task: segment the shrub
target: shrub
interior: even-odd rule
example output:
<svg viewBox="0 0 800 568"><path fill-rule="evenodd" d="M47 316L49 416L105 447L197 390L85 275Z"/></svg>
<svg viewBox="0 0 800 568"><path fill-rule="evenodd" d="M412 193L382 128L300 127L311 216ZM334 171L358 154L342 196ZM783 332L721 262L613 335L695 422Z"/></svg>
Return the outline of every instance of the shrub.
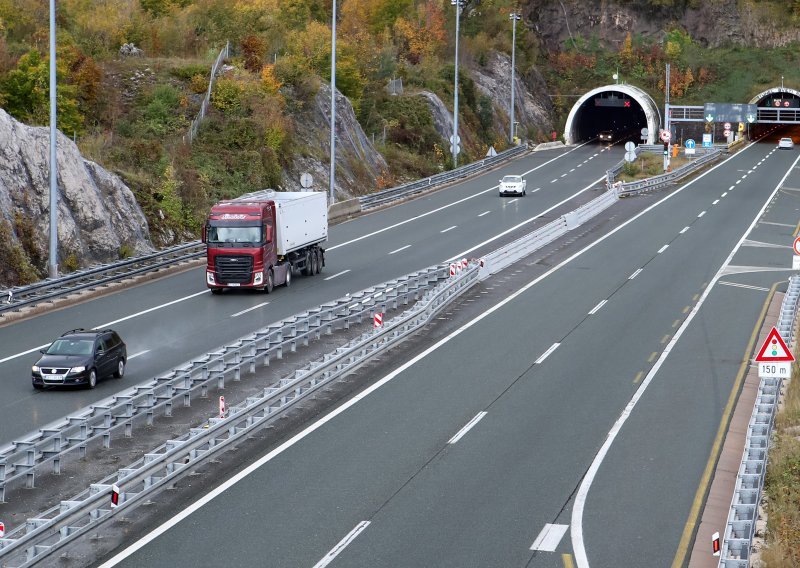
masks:
<svg viewBox="0 0 800 568"><path fill-rule="evenodd" d="M239 113L242 109L242 101L243 87L238 81L222 77L216 81L213 90L211 100L214 106L223 113L230 114L234 114Z"/></svg>

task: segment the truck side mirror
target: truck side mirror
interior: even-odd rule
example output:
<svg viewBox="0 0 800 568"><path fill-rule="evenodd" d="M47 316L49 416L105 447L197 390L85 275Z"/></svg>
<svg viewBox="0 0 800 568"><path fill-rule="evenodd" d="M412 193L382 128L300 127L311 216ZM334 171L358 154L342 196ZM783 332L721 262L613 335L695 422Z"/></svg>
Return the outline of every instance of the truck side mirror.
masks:
<svg viewBox="0 0 800 568"><path fill-rule="evenodd" d="M201 229L201 242L205 243L207 239L207 225L204 224Z"/></svg>

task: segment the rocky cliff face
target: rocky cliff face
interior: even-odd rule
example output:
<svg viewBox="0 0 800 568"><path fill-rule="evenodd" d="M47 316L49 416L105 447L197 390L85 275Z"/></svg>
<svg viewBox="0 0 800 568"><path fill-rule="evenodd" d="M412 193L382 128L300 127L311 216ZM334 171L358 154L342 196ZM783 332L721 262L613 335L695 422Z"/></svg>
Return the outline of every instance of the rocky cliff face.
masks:
<svg viewBox="0 0 800 568"><path fill-rule="evenodd" d="M147 222L132 193L119 178L94 163L83 159L76 145L59 132L57 153L59 197L58 213L59 265L72 256L71 262L81 266L118 259L123 246L135 254L152 250ZM4 225L2 234L10 236L12 242L4 245L18 245L16 256L43 272L47 256L49 232L49 128L30 127L16 121L0 108L0 224ZM0 272L0 284L15 284L14 267L5 266Z"/></svg>
<svg viewBox="0 0 800 568"><path fill-rule="evenodd" d="M612 45L620 45L629 31L658 40L663 36L664 31L674 24L686 30L694 40L709 48L727 45L746 45L768 48L776 47L800 40L800 30L775 21L774 14L769 13L770 7L753 2L742 2L738 0L721 0L700 2L697 8L677 7L643 7L632 2L608 0L530 0L523 8L524 20L531 25L549 50L556 50L566 42L570 41L570 35L586 37L595 36Z"/></svg>
<svg viewBox="0 0 800 568"><path fill-rule="evenodd" d="M387 163L381 154L377 152L358 122L350 101L337 91L336 96L336 180L337 201L372 192L377 185L377 179L388 170ZM305 172L311 173L313 180L312 190L328 191L330 183L330 133L331 93L330 84L323 84L306 112L295 116L298 143L305 150L295 157L291 171L285 172L282 189L289 191L301 191L300 176Z"/></svg>

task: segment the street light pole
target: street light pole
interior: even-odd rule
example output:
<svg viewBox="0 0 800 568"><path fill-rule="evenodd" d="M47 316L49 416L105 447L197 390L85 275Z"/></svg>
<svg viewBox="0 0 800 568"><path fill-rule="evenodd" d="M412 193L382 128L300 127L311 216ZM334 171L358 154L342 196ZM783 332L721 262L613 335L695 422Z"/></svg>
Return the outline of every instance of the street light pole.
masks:
<svg viewBox="0 0 800 568"><path fill-rule="evenodd" d="M458 67L459 32L460 24L460 12L465 0L451 0L451 5L456 6L456 30L455 53L455 68L454 91L454 110L453 135L451 138L451 147L453 158L453 167L457 169L459 147L458 126L458 78L459 80Z"/></svg>
<svg viewBox="0 0 800 568"><path fill-rule="evenodd" d="M331 204L335 203L335 125L336 103L335 99L336 87L336 38L337 0L333 0L332 7L332 43L331 66L331 110L330 129L331 133L330 140L330 178L329 199Z"/></svg>
<svg viewBox="0 0 800 568"><path fill-rule="evenodd" d="M56 143L57 143L56 70L56 33L55 0L49 0L49 15L50 67L49 72L50 90L50 189L49 204L50 208L49 217L49 252L48 271L50 278L58 277L58 263L57 252L58 248L57 223L57 215L58 201Z"/></svg>
<svg viewBox="0 0 800 568"><path fill-rule="evenodd" d="M512 52L511 75L511 90L510 113L510 137L509 142L514 145L515 131L515 124L514 120L515 112L515 55L516 33L516 22L521 19L521 15L514 12L512 12L509 17L512 21Z"/></svg>

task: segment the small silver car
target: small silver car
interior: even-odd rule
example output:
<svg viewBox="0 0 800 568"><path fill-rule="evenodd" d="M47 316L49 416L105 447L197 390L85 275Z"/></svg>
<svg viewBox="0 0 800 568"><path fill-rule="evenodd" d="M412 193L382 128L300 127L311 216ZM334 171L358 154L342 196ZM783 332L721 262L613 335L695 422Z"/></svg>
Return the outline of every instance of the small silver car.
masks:
<svg viewBox="0 0 800 568"><path fill-rule="evenodd" d="M526 196L526 180L519 175L507 175L502 178L499 183L499 196L510 195L519 195Z"/></svg>
<svg viewBox="0 0 800 568"><path fill-rule="evenodd" d="M793 139L789 137L784 137L780 139L778 144L778 148L785 149L793 149L794 146Z"/></svg>

